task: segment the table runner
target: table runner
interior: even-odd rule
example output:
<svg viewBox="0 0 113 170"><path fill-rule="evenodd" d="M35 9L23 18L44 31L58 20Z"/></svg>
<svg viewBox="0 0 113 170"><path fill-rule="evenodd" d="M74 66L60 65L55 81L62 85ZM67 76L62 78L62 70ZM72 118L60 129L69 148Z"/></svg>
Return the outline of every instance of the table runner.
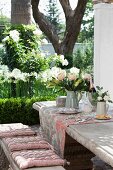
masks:
<svg viewBox="0 0 113 170"><path fill-rule="evenodd" d="M86 124L96 123L111 122L113 121L113 117L109 120L96 120L94 116L95 116L95 113L91 112L93 113L86 114L82 112L78 114L61 114L63 108L59 108L55 106L51 106L53 107L42 107L39 111L40 119L40 123L43 130L48 140L53 146L57 153L58 154L63 158L64 156L65 139L65 135L66 129L69 125Z"/></svg>

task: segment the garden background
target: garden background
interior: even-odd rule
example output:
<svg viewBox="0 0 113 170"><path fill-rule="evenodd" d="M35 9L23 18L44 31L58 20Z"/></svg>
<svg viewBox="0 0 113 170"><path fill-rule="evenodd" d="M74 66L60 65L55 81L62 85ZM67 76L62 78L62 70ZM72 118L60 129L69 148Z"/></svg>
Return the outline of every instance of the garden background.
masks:
<svg viewBox="0 0 113 170"><path fill-rule="evenodd" d="M42 32L40 35L40 30L35 24L27 25L22 24L16 25L10 23L10 18L2 14L2 10L1 8L0 23L1 27L0 32L0 123L6 123L21 122L25 124L36 124L39 120L37 115L32 108L32 104L36 101L55 100L58 95L65 95L65 91L61 91L57 88L48 89L44 83L43 84L39 78L40 72L44 70L49 68L54 65L59 66L61 61L59 59L58 55L54 54L49 51L42 51L42 47L44 47L45 43L51 44L50 43L47 37ZM72 66L74 66L90 73L91 73L93 77L93 28L94 24L93 15L91 17L87 17L89 11L93 14L93 6L91 1L89 0L84 17L82 21L81 31L80 31L77 42L74 47L77 47L77 43L81 44L79 48L76 48L71 56L72 57L68 57L68 61L72 63ZM58 21L57 19L60 14L59 13L57 5L52 6L56 1L48 1L48 7L46 13L48 14L48 18L57 26L61 39L62 37L62 33L65 28L65 26L60 19ZM14 38L18 35L14 31L19 31L19 39L18 41ZM53 16L51 13L51 8L54 14ZM10 34L13 30L12 35Z"/></svg>

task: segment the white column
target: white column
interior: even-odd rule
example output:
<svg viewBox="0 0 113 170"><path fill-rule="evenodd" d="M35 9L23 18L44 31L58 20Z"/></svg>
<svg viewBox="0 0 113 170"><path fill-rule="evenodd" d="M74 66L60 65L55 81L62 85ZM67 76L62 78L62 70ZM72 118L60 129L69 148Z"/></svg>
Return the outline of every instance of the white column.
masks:
<svg viewBox="0 0 113 170"><path fill-rule="evenodd" d="M94 20L94 82L95 86L98 85L102 87L104 87L105 90L109 90L112 99L113 101L113 4L101 3L94 5L94 11L95 9L94 15L95 19Z"/></svg>

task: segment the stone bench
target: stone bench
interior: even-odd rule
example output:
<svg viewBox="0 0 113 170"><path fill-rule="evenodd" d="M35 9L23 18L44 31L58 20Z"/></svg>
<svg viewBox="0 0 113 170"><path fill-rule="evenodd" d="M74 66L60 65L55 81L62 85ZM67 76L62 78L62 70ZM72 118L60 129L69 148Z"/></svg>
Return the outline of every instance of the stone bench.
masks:
<svg viewBox="0 0 113 170"><path fill-rule="evenodd" d="M9 148L9 147L6 142L5 139L9 139L8 137L2 138L1 136L0 141L0 162L1 160L0 166L0 170L21 170L21 167L20 169L18 164L17 166L17 162L12 158L14 157L11 155L16 153L16 151L12 152ZM61 164L56 166L56 163L55 165L49 166L50 164L47 166L42 167L38 166L35 166L27 168L23 168L26 170L65 170ZM37 149L37 153L41 151L45 153L50 152L48 151L52 152L54 152L50 149ZM25 152L26 154L30 151L31 152L36 152L36 151L34 148L33 150L31 149L29 150L21 150L17 151L18 153ZM3 168L2 163L6 165ZM12 137L11 137L12 140L14 138ZM30 138L28 135L28 139ZM16 137L16 136L14 137L15 139ZM53 159L50 160L53 161ZM20 155L21 157L21 154Z"/></svg>
<svg viewBox="0 0 113 170"><path fill-rule="evenodd" d="M10 165L10 169L13 170L20 170L20 169L15 162L11 156L10 153L7 148L5 144L2 140L0 140L0 144L7 158ZM66 170L61 166L55 166L51 167L36 167L25 169L28 170Z"/></svg>

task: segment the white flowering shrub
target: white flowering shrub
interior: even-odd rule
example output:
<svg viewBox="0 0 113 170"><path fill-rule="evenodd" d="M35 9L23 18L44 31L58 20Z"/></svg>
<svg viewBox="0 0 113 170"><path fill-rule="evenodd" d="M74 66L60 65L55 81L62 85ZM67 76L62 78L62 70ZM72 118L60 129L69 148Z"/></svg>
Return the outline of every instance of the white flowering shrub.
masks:
<svg viewBox="0 0 113 170"><path fill-rule="evenodd" d="M33 50L34 56L35 59L35 55L41 54L40 53L39 49L40 39L40 35L37 34L37 32L36 27L32 25L33 26L29 26L21 25L17 26L11 25L11 26L7 28L4 32L4 36L5 36L3 40L2 41L5 48L6 54L2 59L2 64L8 65L9 69L12 70L15 68L22 70L24 64L26 60L33 60L29 57L33 55L31 54ZM28 72L28 69L27 69L23 72ZM37 64L36 62L35 65ZM35 72L35 67L34 70ZM30 61L29 62L30 64Z"/></svg>
<svg viewBox="0 0 113 170"><path fill-rule="evenodd" d="M49 68L48 61L47 63L46 57L44 57L41 53L39 49L40 40L40 36L37 31L36 26L30 25L31 26L25 25L18 25L20 26L14 25L12 25L6 29L4 33L5 36L2 42L4 46L6 55L4 55L1 59L1 64L6 65L7 65L11 73L7 73L10 74L5 77L10 76L10 80L7 81L12 81L11 87L10 88L13 93L14 91L14 98L16 95L16 85L14 84L17 79L18 78L19 81L24 81L25 76L22 72L31 74L31 72L35 72L38 73L43 70ZM34 81L34 77L33 75L29 77L29 89L27 85L27 87L29 92L27 93L32 95ZM20 77L19 71L16 70L18 73L16 78L15 75L15 68L21 70L21 75Z"/></svg>
<svg viewBox="0 0 113 170"><path fill-rule="evenodd" d="M16 68L11 71L9 71L9 68L5 65L0 65L0 98L7 97L22 97L26 96L24 97L30 96L28 95L32 92L29 91L29 86L31 86L30 79L31 77L35 79L34 80L35 82L38 76L38 74L36 72L26 73L21 72L20 70ZM11 90L11 86L12 82L15 87L16 96L13 96ZM33 96L33 91L32 94ZM32 88L34 88L33 86Z"/></svg>
<svg viewBox="0 0 113 170"><path fill-rule="evenodd" d="M55 53L56 54L48 56L47 61L50 67L51 68L55 66L59 67L63 67L63 66L67 67L68 65L68 61L69 60L65 59L64 55L59 55Z"/></svg>

